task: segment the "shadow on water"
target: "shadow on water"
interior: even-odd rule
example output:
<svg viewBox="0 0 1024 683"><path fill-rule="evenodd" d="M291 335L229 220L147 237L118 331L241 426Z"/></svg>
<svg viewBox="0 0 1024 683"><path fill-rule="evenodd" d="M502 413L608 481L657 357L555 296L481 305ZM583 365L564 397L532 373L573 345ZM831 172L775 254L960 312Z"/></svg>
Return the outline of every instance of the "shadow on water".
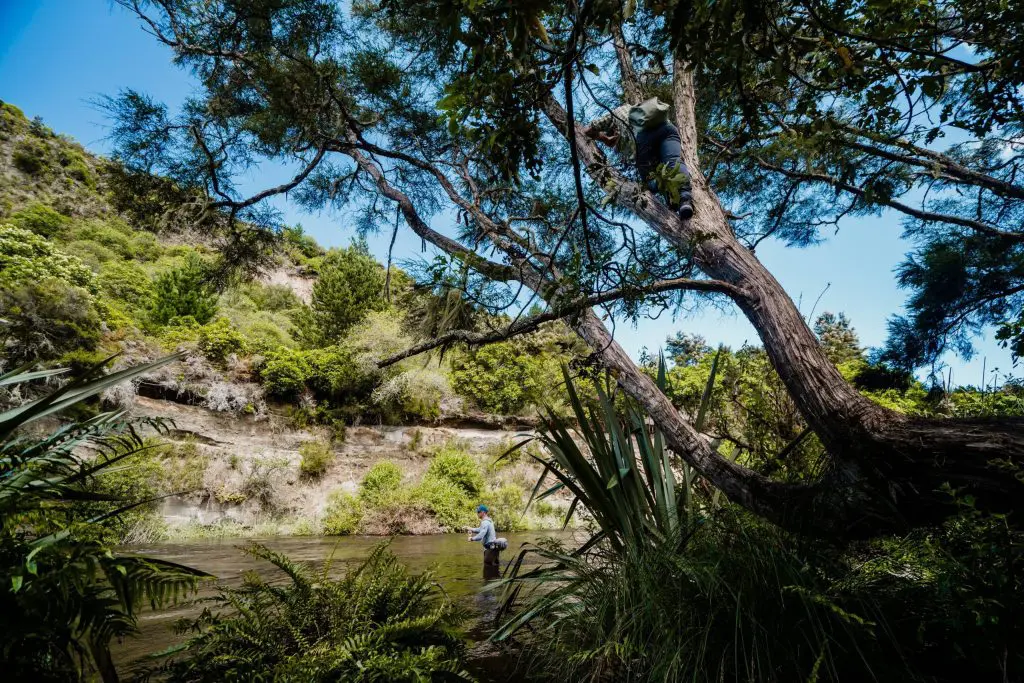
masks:
<svg viewBox="0 0 1024 683"><path fill-rule="evenodd" d="M470 640L472 669L486 681L523 680L514 674L507 654L486 642L500 597L491 591L484 591L482 547L477 543L469 543L464 535L452 535L398 536L390 539L390 549L411 571L418 572L432 570L438 582L453 600L467 610L471 616L465 627ZM240 585L246 572L254 571L270 579L279 573L274 567L239 551L250 539L205 539L186 543L175 543L133 547L126 550L195 567L215 575L221 584ZM385 540L379 537L291 537L287 538L252 539L295 560L318 566L331 557L333 573L364 560L373 547ZM197 614L198 608L180 604L158 612L141 612L139 622L140 633L117 647L115 654L117 661L127 664L139 658L165 649L184 640L171 631L176 619ZM509 549L501 554L502 568L516 556L521 545L545 537L555 537L571 545L574 538L572 532L533 532L503 535L509 539ZM210 595L214 590L209 584L199 595Z"/></svg>

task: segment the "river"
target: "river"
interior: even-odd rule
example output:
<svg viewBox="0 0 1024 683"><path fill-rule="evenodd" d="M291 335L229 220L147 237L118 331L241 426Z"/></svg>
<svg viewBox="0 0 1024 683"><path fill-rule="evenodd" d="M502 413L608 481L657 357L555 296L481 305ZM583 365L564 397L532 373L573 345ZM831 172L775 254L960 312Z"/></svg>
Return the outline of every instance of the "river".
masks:
<svg viewBox="0 0 1024 683"><path fill-rule="evenodd" d="M377 537L284 537L261 539L215 539L124 548L121 550L193 566L214 575L221 584L239 585L245 572L253 570L269 578L283 575L267 563L242 552L240 548L254 540L293 559L318 565L329 557L333 558L332 572L343 572L345 567L363 560L374 546L389 541L392 552L413 572L434 571L438 582L451 597L469 610L472 616L466 630L471 640L479 642L486 638L485 617L497 607L497 597L482 591L482 552L479 544L467 542L465 535L450 535L398 536L388 540ZM174 620L198 613L196 608L185 603L157 611L142 611L139 620L140 634L115 647L115 659L124 666L143 656L162 650L184 639L171 631ZM545 537L554 537L568 544L582 541L582 532L528 532L503 534L509 541L509 549L502 554L502 566L515 558L521 545ZM207 584L198 595L210 595L213 591L213 584ZM476 657L487 657L486 647L476 648Z"/></svg>

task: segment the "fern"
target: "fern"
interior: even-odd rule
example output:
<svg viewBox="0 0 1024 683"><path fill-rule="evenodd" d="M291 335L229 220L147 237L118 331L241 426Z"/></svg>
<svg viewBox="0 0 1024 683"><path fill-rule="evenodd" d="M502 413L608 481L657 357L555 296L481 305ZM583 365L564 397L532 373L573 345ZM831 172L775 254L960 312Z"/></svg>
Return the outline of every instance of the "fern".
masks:
<svg viewBox="0 0 1024 683"><path fill-rule="evenodd" d="M196 633L182 650L172 654L158 667L142 672L142 676L197 683L227 680L320 681L394 681L473 680L462 668L464 643L457 629L464 615L441 594L430 573L411 576L384 544L375 548L364 562L338 577L332 577L330 563L316 571L262 545L253 543L243 551L273 565L287 577L286 583L268 583L253 572L238 588L222 587L216 595L205 600L209 607L197 618L178 623L178 630Z"/></svg>

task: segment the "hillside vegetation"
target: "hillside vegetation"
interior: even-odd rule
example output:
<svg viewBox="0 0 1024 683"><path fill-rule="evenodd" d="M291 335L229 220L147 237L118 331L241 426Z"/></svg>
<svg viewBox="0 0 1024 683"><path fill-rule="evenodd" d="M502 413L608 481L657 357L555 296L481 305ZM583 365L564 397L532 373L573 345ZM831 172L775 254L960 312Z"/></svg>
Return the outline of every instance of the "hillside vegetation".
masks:
<svg viewBox="0 0 1024 683"><path fill-rule="evenodd" d="M529 475L498 476L478 450L471 456L464 443L446 446L488 481L463 492L432 476L392 490L388 499L371 502L359 493L360 472L350 481L319 484L335 465L348 428L358 424L429 425L446 419L497 424L528 421L540 405L558 405L559 365L580 356L578 344L557 324L515 341L484 348L422 355L379 370L377 362L452 324L479 330L502 320L449 295L443 280L417 286L402 268L385 269L358 239L346 248L324 249L298 226L282 228L272 242L257 244L246 262L260 266L257 273L230 268L222 221L196 212L204 199L155 176L129 172L114 161L98 157L7 103L0 104L0 368L29 364L82 370L113 356L115 370L178 351L182 359L104 393L104 406L133 409L137 394L192 405L262 425L271 415L309 437L287 458L210 450L194 440L175 440L141 456L130 474L108 477L108 485L127 495L185 493L187 501L246 507L268 521L290 513L273 493L290 482L317 487L317 504L281 529L296 533L448 531L471 520L473 504L498 500L521 511ZM164 534L151 511L128 517L135 526L117 530L128 540ZM444 443L421 449L415 442L409 450L429 459ZM405 476L418 479L425 467L404 465ZM332 484L347 483L346 493L322 490ZM397 527L387 519L412 519L410 527Z"/></svg>

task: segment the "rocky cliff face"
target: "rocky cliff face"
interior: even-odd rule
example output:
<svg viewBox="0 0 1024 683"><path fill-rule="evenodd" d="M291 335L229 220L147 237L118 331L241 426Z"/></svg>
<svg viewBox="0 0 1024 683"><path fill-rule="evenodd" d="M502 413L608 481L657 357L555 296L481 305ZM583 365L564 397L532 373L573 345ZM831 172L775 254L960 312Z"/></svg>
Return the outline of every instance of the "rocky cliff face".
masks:
<svg viewBox="0 0 1024 683"><path fill-rule="evenodd" d="M360 426L347 428L343 441L331 441L321 428L296 429L284 416L270 412L258 417L215 412L202 407L138 396L132 412L140 416L164 418L174 423L168 438L177 446L187 448L192 472L180 474L181 484L197 490L163 499L160 511L172 537L203 532L252 534L273 533L309 533L323 515L331 496L339 491L356 495L361 480L373 465L385 460L398 464L403 473L403 483L415 484L422 478L437 447L454 444L478 458L484 468L511 443L519 431L454 427L394 426ZM306 479L300 473L300 447L307 442L329 443L334 456L323 477ZM525 462L502 470L496 485L514 481L520 487L532 485L540 471ZM409 520L406 533L431 533L439 530L430 519Z"/></svg>

